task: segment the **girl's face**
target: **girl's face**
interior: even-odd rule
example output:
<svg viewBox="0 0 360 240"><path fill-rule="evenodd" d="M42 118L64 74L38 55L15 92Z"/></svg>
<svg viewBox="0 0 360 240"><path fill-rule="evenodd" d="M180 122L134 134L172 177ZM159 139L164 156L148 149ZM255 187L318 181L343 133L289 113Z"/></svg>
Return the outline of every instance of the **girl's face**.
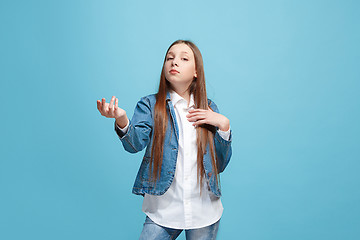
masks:
<svg viewBox="0 0 360 240"><path fill-rule="evenodd" d="M169 50L165 60L165 64L164 68L165 74L166 79L170 82L173 87L182 89L186 89L191 83L195 77L197 77L195 62L195 58L193 53L190 47L183 43L179 43L181 44L176 44L172 46Z"/></svg>

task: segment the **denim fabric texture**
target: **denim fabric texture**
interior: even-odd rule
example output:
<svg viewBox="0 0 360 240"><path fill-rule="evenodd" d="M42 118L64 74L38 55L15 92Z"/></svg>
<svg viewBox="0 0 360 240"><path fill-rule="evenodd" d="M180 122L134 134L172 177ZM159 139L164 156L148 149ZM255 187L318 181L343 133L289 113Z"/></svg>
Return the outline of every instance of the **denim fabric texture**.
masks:
<svg viewBox="0 0 360 240"><path fill-rule="evenodd" d="M163 160L160 178L156 181L156 185L150 181L149 174L149 166L151 155L152 137L154 122L153 116L156 99L156 95L152 94L141 98L136 105L133 116L129 121L129 125L126 134L122 133L114 122L115 130L125 150L131 153L137 153L147 147L133 186L132 193L144 196L144 193L155 195L161 195L165 193L170 186L174 177L178 151L178 140L179 132L173 105L170 98L170 93L167 91L166 103L167 101L168 126L166 131L163 152ZM217 165L219 173L223 172L230 160L232 153L232 149L231 145L232 139L232 129L228 140L223 139L216 130L214 137L214 142L217 159ZM203 160L205 170L205 174L208 181L210 190L217 196L221 197L221 189L216 182L211 161L211 156L208 143ZM214 102L208 99L209 107L215 112L219 113L218 108Z"/></svg>
<svg viewBox="0 0 360 240"><path fill-rule="evenodd" d="M143 228L139 240L172 240L177 238L181 233L184 229L175 229L164 227L155 223L147 215L144 223ZM211 225L202 228L190 229L185 229L185 235L187 240L215 240L218 232L220 222L221 218L218 221Z"/></svg>

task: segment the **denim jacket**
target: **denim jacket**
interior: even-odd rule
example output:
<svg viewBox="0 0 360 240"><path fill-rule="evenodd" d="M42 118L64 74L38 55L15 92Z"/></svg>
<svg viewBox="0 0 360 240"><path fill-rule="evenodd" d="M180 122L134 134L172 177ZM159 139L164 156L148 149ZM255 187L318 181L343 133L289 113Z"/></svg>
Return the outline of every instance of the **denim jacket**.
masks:
<svg viewBox="0 0 360 240"><path fill-rule="evenodd" d="M129 122L128 130L125 134L118 128L115 121L115 130L126 151L133 153L139 152L147 147L144 155L131 193L144 196L145 193L153 195L161 195L165 193L170 186L174 177L178 152L178 139L179 133L174 108L170 98L170 93L167 91L166 103L167 101L168 126L165 135L165 141L163 151L163 158L160 178L156 181L156 185L150 181L149 174L149 166L151 153L154 121L153 115L156 99L156 95L152 94L141 98L137 104L132 118ZM231 145L232 139L232 130L230 130L229 140L222 139L217 130L214 136L214 144L217 157L217 165L219 173L223 172L228 164L232 154L232 149ZM208 143L203 159L205 174L208 181L210 190L218 197L222 196L220 186L217 185L211 161L211 156ZM208 99L208 104L213 111L219 113L219 111L215 103Z"/></svg>

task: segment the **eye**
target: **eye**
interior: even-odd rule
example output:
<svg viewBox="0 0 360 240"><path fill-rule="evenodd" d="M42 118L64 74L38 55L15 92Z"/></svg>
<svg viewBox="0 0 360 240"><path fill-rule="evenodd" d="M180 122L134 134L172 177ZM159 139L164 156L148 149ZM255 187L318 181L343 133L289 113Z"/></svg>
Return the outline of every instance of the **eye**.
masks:
<svg viewBox="0 0 360 240"><path fill-rule="evenodd" d="M170 57L168 57L166 60L173 59Z"/></svg>
<svg viewBox="0 0 360 240"><path fill-rule="evenodd" d="M188 61L188 59L186 58L182 58L186 61Z"/></svg>

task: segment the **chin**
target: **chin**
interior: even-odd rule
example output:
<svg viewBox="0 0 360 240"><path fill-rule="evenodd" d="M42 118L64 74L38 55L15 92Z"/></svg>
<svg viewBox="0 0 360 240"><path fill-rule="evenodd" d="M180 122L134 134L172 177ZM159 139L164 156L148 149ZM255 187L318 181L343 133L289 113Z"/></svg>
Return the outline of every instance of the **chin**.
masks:
<svg viewBox="0 0 360 240"><path fill-rule="evenodd" d="M174 77L171 76L170 78L166 78L168 82L173 83L171 84L180 83L183 81L178 78Z"/></svg>

